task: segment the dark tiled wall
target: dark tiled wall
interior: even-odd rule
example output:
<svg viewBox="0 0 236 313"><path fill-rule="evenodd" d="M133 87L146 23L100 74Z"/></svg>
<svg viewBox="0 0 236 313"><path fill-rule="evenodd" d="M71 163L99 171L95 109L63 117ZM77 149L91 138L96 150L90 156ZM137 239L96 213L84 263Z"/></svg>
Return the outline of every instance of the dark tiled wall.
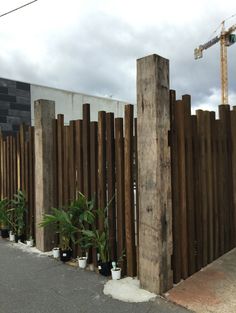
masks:
<svg viewBox="0 0 236 313"><path fill-rule="evenodd" d="M19 126L23 123L30 125L31 123L31 109L30 88L30 84L0 78L0 127L4 135L15 134L19 130Z"/></svg>

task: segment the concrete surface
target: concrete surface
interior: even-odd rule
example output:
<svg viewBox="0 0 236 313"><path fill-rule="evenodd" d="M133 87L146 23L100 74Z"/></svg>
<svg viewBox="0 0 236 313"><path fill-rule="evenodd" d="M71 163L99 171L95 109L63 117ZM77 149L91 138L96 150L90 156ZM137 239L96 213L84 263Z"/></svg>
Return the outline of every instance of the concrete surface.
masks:
<svg viewBox="0 0 236 313"><path fill-rule="evenodd" d="M234 249L203 269L175 287L166 294L166 298L197 313L235 313L236 311L236 249Z"/></svg>
<svg viewBox="0 0 236 313"><path fill-rule="evenodd" d="M103 294L103 287L106 280L101 276L93 272L86 271L64 264L49 257L30 254L14 247L7 241L0 239L0 313L94 313L127 313L185 313L190 311L170 303L158 297L155 301L143 303L126 303L115 300Z"/></svg>

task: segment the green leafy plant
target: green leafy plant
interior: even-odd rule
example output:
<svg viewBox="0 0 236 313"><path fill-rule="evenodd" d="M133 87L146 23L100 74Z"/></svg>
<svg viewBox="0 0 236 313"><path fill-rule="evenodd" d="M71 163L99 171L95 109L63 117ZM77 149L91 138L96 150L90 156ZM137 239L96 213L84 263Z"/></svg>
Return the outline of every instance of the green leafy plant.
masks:
<svg viewBox="0 0 236 313"><path fill-rule="evenodd" d="M16 234L20 236L21 235L24 233L25 229L25 222L24 217L27 210L26 207L26 200L24 192L20 190L16 193L11 201L12 210L11 208L8 213L14 212L14 229L16 230Z"/></svg>
<svg viewBox="0 0 236 313"><path fill-rule="evenodd" d="M89 238L85 235L84 235L83 231L88 230L93 224L94 226L95 219L95 215L93 211L94 209L94 200L88 201L86 198L82 193L79 193L77 199L73 201L72 202L69 207L69 211L73 212L74 218L74 223L78 228L79 235L78 237L78 241L77 241L82 251L82 256L83 254L84 256L87 251L92 245L92 244Z"/></svg>
<svg viewBox="0 0 236 313"><path fill-rule="evenodd" d="M66 211L62 208L52 208L52 214L45 214L40 224L38 225L41 227L46 227L52 225L54 225L56 229L56 233L59 233L60 237L60 248L63 250L71 250L70 246L70 242L71 240L74 244L76 242L76 238L75 235L78 231L78 229L74 224L75 219L76 219L74 214L70 210Z"/></svg>
<svg viewBox="0 0 236 313"><path fill-rule="evenodd" d="M107 234L105 231L101 232L99 230L95 229L93 230L83 230L82 232L85 238L86 237L88 238L86 239L89 244L94 247L97 248L99 255L100 253L101 261L104 262L104 263L109 261L109 257L108 240Z"/></svg>
<svg viewBox="0 0 236 313"><path fill-rule="evenodd" d="M87 242L91 244L91 246L92 246L98 249L97 250L103 263L110 261L109 246L109 235L108 214L108 210L109 206L115 197L113 196L106 207L102 209L98 209L96 212L97 216L104 222L104 226L102 231L94 227L90 230L82 230L83 236L87 238Z"/></svg>
<svg viewBox="0 0 236 313"><path fill-rule="evenodd" d="M2 228L7 227L8 227L10 223L9 218L8 209L9 201L6 199L2 199L4 200L0 200L0 222L2 226Z"/></svg>

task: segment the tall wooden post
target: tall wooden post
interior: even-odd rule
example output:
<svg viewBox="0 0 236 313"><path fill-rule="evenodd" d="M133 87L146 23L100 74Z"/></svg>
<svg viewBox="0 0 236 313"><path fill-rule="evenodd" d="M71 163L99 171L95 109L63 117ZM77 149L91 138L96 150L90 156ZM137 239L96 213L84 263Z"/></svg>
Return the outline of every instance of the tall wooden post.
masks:
<svg viewBox="0 0 236 313"><path fill-rule="evenodd" d="M53 206L54 195L53 178L53 138L53 120L55 117L55 102L47 100L38 100L34 103L35 137L35 193L36 217L36 247L42 251L47 251L51 250L53 246L54 234L51 227L41 228L37 225L42 221L43 214L48 213Z"/></svg>
<svg viewBox="0 0 236 313"><path fill-rule="evenodd" d="M157 55L156 54L137 60L137 100L138 164L139 214L139 277L142 287L154 293L160 294L171 288L173 281L171 267L172 243L172 212L171 189L171 173L170 148L168 145L168 131L170 130L169 93L169 61Z"/></svg>

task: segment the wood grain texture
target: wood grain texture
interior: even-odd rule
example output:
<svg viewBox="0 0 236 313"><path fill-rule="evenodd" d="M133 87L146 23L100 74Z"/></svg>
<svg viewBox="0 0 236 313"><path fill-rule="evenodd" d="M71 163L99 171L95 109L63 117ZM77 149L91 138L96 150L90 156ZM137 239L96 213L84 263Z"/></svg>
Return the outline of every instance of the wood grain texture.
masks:
<svg viewBox="0 0 236 313"><path fill-rule="evenodd" d="M145 289L159 294L169 289L172 285L171 257L172 253L172 221L171 188L170 149L168 145L168 132L170 128L169 97L169 61L156 55L152 55L137 61L137 96L138 122L137 126L138 134L138 146L139 204L139 276L141 284Z"/></svg>

